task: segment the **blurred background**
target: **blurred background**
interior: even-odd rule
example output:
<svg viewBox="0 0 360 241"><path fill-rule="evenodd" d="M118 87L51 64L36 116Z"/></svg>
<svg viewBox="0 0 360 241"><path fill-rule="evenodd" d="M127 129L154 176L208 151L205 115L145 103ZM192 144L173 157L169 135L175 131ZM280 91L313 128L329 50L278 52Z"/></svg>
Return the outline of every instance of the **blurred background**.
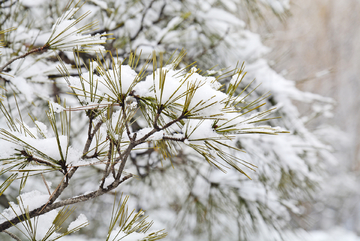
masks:
<svg viewBox="0 0 360 241"><path fill-rule="evenodd" d="M269 62L275 70L286 78L295 81L298 88L302 90L320 94L324 96L333 98L336 102L332 118L320 118L312 122L312 127L317 128L318 135L333 148L339 163L328 166L329 173L325 190L316 197L320 201L313 208L312 213L308 219L308 229L323 229L327 230L337 225L360 234L360 218L359 214L360 206L359 166L360 162L360 98L359 91L360 84L359 80L360 72L360 0L345 0L341 1L333 0L303 0L301 1L292 1L290 14L285 21L271 21L259 26L255 26L256 30L266 36L263 43L273 49L268 55ZM332 126L333 134L323 130L329 130L326 126ZM302 112L308 111L303 107Z"/></svg>

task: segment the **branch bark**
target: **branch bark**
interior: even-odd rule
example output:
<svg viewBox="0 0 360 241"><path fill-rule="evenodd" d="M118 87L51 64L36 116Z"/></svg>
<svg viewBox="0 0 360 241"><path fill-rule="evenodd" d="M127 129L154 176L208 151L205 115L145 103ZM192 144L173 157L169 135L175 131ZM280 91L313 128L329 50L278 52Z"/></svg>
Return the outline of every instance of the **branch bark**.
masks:
<svg viewBox="0 0 360 241"><path fill-rule="evenodd" d="M9 65L15 61L19 59L24 58L31 54L38 52L47 51L49 47L49 46L44 45L44 46L34 49L28 52L23 55L17 57L13 59L8 62L2 67L0 69L0 73Z"/></svg>
<svg viewBox="0 0 360 241"><path fill-rule="evenodd" d="M104 189L99 188L98 190L79 196L60 201L50 204L49 205L45 204L40 207L30 211L28 217L32 218L49 212L57 208L77 203L86 201L97 197L109 192L117 187L123 182L129 179L134 175L130 174L121 179L122 180L115 181L108 186ZM25 215L19 215L19 216L0 224L0 232L2 232L11 227L25 220Z"/></svg>

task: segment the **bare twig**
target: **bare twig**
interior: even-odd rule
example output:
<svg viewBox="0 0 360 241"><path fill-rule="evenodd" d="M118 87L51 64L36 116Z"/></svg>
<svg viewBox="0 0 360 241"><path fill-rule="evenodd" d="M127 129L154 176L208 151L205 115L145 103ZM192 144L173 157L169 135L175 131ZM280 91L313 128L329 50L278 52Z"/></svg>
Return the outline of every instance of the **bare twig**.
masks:
<svg viewBox="0 0 360 241"><path fill-rule="evenodd" d="M125 149L124 153L119 153L122 154L120 167L119 167L117 175L116 174L115 180L119 180L120 179L127 160L133 148L140 144L145 142L148 137L157 132L165 129L169 127L175 123L187 117L183 114L177 118L169 122L162 127L155 128L141 138L137 140L136 139L136 132L130 140L130 143L126 150ZM115 164L117 163L113 163L113 167ZM181 140L176 139L180 142ZM160 115L159 112L158 115ZM162 111L157 111L160 112Z"/></svg>
<svg viewBox="0 0 360 241"><path fill-rule="evenodd" d="M93 117L89 117L89 118L88 137L88 138L84 147L83 153L83 157L85 157L88 152L94 136L96 133L100 128L103 123L103 121L101 120L96 124L93 131L92 130Z"/></svg>
<svg viewBox="0 0 360 241"><path fill-rule="evenodd" d="M51 192L47 183L42 173L41 174L42 178L45 185L49 194L50 196L51 194Z"/></svg>
<svg viewBox="0 0 360 241"><path fill-rule="evenodd" d="M2 232L7 229L25 220L27 217L32 218L49 212L57 208L77 203L86 201L97 197L109 192L117 187L123 182L129 179L134 175L130 174L126 176L123 179L115 181L104 189L99 188L98 190L82 195L54 203L48 205L46 204L29 212L29 215L19 215L19 216L7 221L0 224L0 232Z"/></svg>
<svg viewBox="0 0 360 241"><path fill-rule="evenodd" d="M50 204L51 204L56 201L56 200L67 187L69 184L69 182L72 177L76 171L77 171L78 167L72 167L69 172L68 171L62 180L62 181L58 186L56 190L53 193L48 202Z"/></svg>
<svg viewBox="0 0 360 241"><path fill-rule="evenodd" d="M157 111L157 114L156 115L153 123L153 127L157 130L161 129L158 127L158 121L161 113L163 109L163 108L162 104L161 107L160 105Z"/></svg>
<svg viewBox="0 0 360 241"><path fill-rule="evenodd" d="M163 136L162 139L165 140L169 140L174 141L183 142L188 138L185 137L179 138L168 136Z"/></svg>
<svg viewBox="0 0 360 241"><path fill-rule="evenodd" d="M35 157L24 150L23 149L20 153L26 158L28 162L29 162L33 161L38 163L41 164L48 166L49 166L55 169L59 169L59 167L52 164L48 162L38 158L35 158Z"/></svg>
<svg viewBox="0 0 360 241"><path fill-rule="evenodd" d="M124 124L126 128L126 130L129 140L135 140L134 137L135 139L134 135L133 138L131 135L129 126L127 120L127 116L126 112L125 107L126 104L124 102L120 103L120 104L122 111L122 115L123 113L125 123Z"/></svg>
<svg viewBox="0 0 360 241"><path fill-rule="evenodd" d="M63 191L66 187L63 188L63 183L66 183L68 180L66 176L66 174L62 179L61 183L59 184L52 194L50 194L50 197L48 201L44 206L43 208L45 208L49 203L53 203L57 198ZM61 187L62 189L59 192L59 190ZM40 212L42 211L41 209Z"/></svg>
<svg viewBox="0 0 360 241"><path fill-rule="evenodd" d="M137 144L135 144L135 141L136 135L134 135L134 140L131 140L131 141L128 147L123 154L121 159L121 163L117 174L115 178L115 181L120 179L125 166L127 160L129 156L131 151Z"/></svg>
<svg viewBox="0 0 360 241"><path fill-rule="evenodd" d="M8 62L2 67L0 69L0 73L9 65L15 61L19 59L24 58L31 54L38 52L47 51L49 47L48 45L44 45L44 46L34 49L28 52L27 53L22 55L15 58L14 58Z"/></svg>
<svg viewBox="0 0 360 241"><path fill-rule="evenodd" d="M142 143L149 137L155 133L157 132L165 129L185 118L187 117L183 114L177 118L169 122L162 127L157 129L155 128L141 138L137 140L134 142L135 146Z"/></svg>

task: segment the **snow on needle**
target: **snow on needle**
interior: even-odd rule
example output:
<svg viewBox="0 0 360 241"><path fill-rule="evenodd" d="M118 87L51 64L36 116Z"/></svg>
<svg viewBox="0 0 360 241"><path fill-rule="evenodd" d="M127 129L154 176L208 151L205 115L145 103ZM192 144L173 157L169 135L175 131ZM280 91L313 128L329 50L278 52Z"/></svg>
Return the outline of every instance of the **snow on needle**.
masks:
<svg viewBox="0 0 360 241"><path fill-rule="evenodd" d="M100 44L105 44L107 39L104 34L96 34L94 37L90 34L85 35L82 33L87 32L93 28L97 24L96 22L92 22L80 28L77 28L76 25L90 14L90 10L80 16L79 18L74 18L74 15L78 12L79 8L78 7L74 7L65 12L56 22L54 25L49 39L45 45L50 49L71 50L74 48L78 48L81 52L86 52L105 51L104 47Z"/></svg>
<svg viewBox="0 0 360 241"><path fill-rule="evenodd" d="M88 32L94 28L97 24L97 22L92 22L81 27L77 29L76 25L84 19L91 13L88 11L77 18L74 18L74 16L78 11L81 7L78 2L75 7L70 9L63 13L61 17L58 18L52 29L49 39L44 46L34 49L22 55L12 59L3 66L0 66L0 73L9 65L16 60L24 58L29 55L37 52L46 51L49 49L66 51L67 50L71 51L75 48L81 52L88 52L105 51L105 48L100 44L105 44L107 39L107 34L97 34L93 36L90 34L84 35L84 33ZM7 31L14 30L11 29L0 32L3 33Z"/></svg>

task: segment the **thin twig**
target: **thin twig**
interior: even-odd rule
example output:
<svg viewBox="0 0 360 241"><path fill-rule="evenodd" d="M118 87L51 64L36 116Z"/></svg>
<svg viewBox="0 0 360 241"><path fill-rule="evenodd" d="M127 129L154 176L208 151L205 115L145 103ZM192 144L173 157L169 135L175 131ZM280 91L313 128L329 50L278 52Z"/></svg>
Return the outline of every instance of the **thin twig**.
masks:
<svg viewBox="0 0 360 241"><path fill-rule="evenodd" d="M85 157L88 152L92 142L93 138L96 133L100 128L103 123L103 121L101 120L97 123L92 132L92 126L93 118L90 118L89 122L88 133L88 138L84 147L83 153L83 157Z"/></svg>
<svg viewBox="0 0 360 241"><path fill-rule="evenodd" d="M92 127L93 117L91 116L89 116L88 134L88 137L86 143L84 147L83 154L83 156L86 155L89 150L93 137L92 132Z"/></svg>
<svg viewBox="0 0 360 241"><path fill-rule="evenodd" d="M160 129L158 126L158 121L161 113L163 109L163 108L162 104L161 107L160 105L157 111L157 113L154 119L153 127L158 130Z"/></svg>
<svg viewBox="0 0 360 241"><path fill-rule="evenodd" d="M131 152L134 147L138 145L136 140L136 133L134 133L134 139L132 140L130 140L130 144L129 145L125 151L122 155L121 162L118 172L115 178L115 180L120 180L121 176L125 166L127 160L130 155Z"/></svg>
<svg viewBox="0 0 360 241"><path fill-rule="evenodd" d="M169 127L175 123L178 122L183 119L187 117L186 116L182 114L177 118L169 122L165 125L162 127L158 129L155 128L141 138L137 140L134 142L135 146L142 143L149 137L155 133L159 131L163 130Z"/></svg>
<svg viewBox="0 0 360 241"><path fill-rule="evenodd" d="M169 140L174 141L183 142L188 138L185 137L179 138L168 136L164 136L163 135L162 140Z"/></svg>
<svg viewBox="0 0 360 241"><path fill-rule="evenodd" d="M13 59L8 62L2 67L0 69L0 73L9 65L15 61L19 59L27 57L29 55L37 52L46 51L49 49L49 46L45 45L44 46L34 49L28 52L23 55L17 57Z"/></svg>
<svg viewBox="0 0 360 241"><path fill-rule="evenodd" d="M127 115L125 109L125 104L124 102L120 105L123 113L125 123L124 124L126 128L126 130L129 140L135 140L136 137L135 136L131 137L131 134L130 129L128 125L127 119Z"/></svg>
<svg viewBox="0 0 360 241"><path fill-rule="evenodd" d="M115 178L115 180L119 180L120 179L127 160L129 156L132 149L138 145L146 141L146 139L152 135L153 134L161 130L163 130L169 127L175 123L185 118L185 115L182 114L177 118L176 119L169 122L167 124L160 128L155 128L141 138L137 140L136 139L136 133L134 133L134 135L132 139L130 139L130 143L128 147L124 153L123 154L121 159L121 163L117 174Z"/></svg>
<svg viewBox="0 0 360 241"><path fill-rule="evenodd" d="M41 174L42 178L45 185L49 194L50 196L51 194L51 192L49 187L42 173Z"/></svg>
<svg viewBox="0 0 360 241"><path fill-rule="evenodd" d="M61 190L61 192L59 192L60 186L61 188L62 183L60 183L57 187L51 195L50 193L50 197L48 201L44 206L44 208L50 203L54 202L59 195L61 194L64 189ZM64 180L67 180L66 175L62 178L62 182L64 182ZM56 196L54 200L53 198L55 195L56 193L57 197Z"/></svg>
<svg viewBox="0 0 360 241"><path fill-rule="evenodd" d="M49 166L55 169L59 169L59 167L52 164L48 162L38 158L36 158L32 155L28 153L24 150L23 150L19 153L22 155L26 158L28 162L29 162L33 161L38 163L41 164L48 166Z"/></svg>
<svg viewBox="0 0 360 241"><path fill-rule="evenodd" d="M105 181L109 174L110 173L109 168L111 161L112 152L113 148L113 142L110 138L110 143L109 147L108 156L107 155L108 160L106 164L106 167L105 168L103 177L101 181L100 188L103 189L104 187L104 185Z"/></svg>
<svg viewBox="0 0 360 241"><path fill-rule="evenodd" d="M64 176L61 183L57 186L56 190L51 194L49 201L42 207L44 208L49 204L50 204L54 203L61 194L67 187L69 184L69 182L72 177L76 171L77 171L78 167L72 167ZM39 211L42 212L42 210Z"/></svg>

